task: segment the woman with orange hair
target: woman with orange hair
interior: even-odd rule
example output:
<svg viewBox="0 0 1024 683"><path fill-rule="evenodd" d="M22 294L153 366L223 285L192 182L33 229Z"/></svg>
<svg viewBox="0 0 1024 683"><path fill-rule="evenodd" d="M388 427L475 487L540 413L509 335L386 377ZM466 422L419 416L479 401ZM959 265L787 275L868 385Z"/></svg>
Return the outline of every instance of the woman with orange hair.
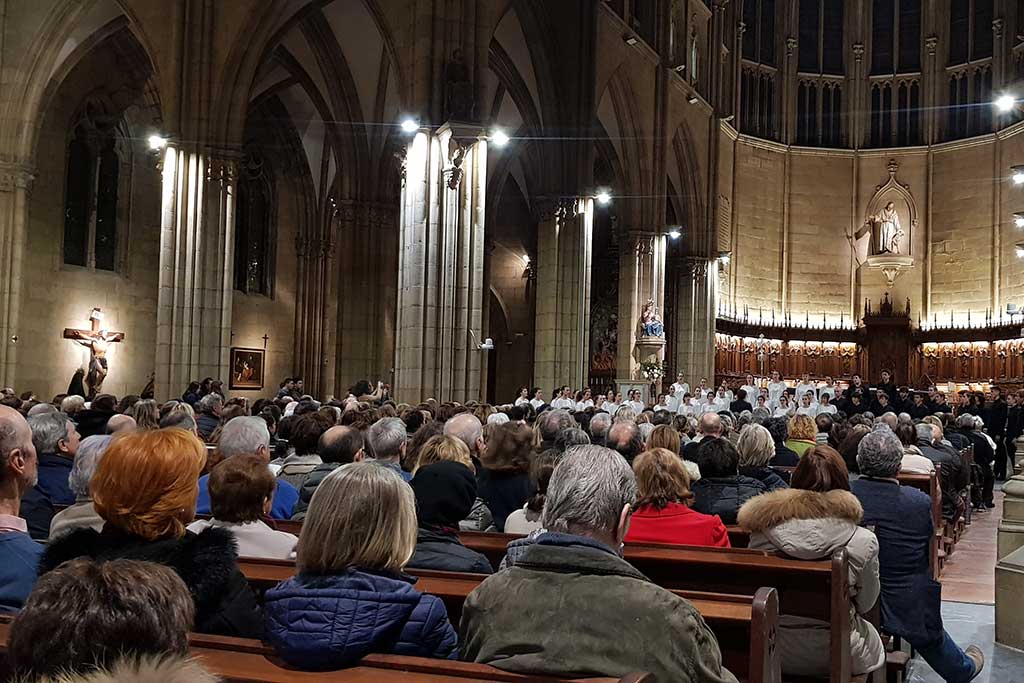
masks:
<svg viewBox="0 0 1024 683"><path fill-rule="evenodd" d="M101 533L91 528L76 530L50 542L40 562L39 571L43 574L69 560L84 557L100 561L122 558L154 562L174 569L189 589L195 604L195 630L200 632L255 637L262 635L260 614L255 597L237 566L236 544L229 530L210 527L197 534L186 531L186 525L194 518L199 476L206 458L204 445L191 433L180 428L127 432L111 443L91 480L91 491L96 511L105 522Z"/></svg>

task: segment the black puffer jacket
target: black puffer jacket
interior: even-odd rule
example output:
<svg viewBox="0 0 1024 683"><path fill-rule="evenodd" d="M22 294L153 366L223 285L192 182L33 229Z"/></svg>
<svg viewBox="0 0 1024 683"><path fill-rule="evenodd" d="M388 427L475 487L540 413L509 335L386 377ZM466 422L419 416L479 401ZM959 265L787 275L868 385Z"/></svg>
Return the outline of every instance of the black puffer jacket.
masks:
<svg viewBox="0 0 1024 683"><path fill-rule="evenodd" d="M60 536L48 545L40 561L38 573L43 574L70 560L83 557L101 561L119 559L129 559L153 562L174 569L189 589L196 607L195 631L206 633L255 638L263 636L262 618L255 596L237 565L237 544L229 530L211 527L198 534L187 532L181 539L169 538L151 541L110 528L109 523L102 533L91 529L79 529Z"/></svg>
<svg viewBox="0 0 1024 683"><path fill-rule="evenodd" d="M493 573L493 568L485 556L462 545L456 531L434 528L430 529L421 527L418 531L418 536L415 551L407 566L410 570L415 569L427 569L443 571L489 574Z"/></svg>
<svg viewBox="0 0 1024 683"><path fill-rule="evenodd" d="M782 488L788 488L788 483L778 472L770 467L740 467L739 471L740 475L760 481L765 487L767 491L770 491Z"/></svg>
<svg viewBox="0 0 1024 683"><path fill-rule="evenodd" d="M953 521L957 518L960 495L965 492L970 483L970 472L963 464L961 458L954 448L938 446L926 439L919 439L917 444L923 456L927 458L937 465L941 465L939 476L939 481L941 492L942 517L948 521Z"/></svg>
<svg viewBox="0 0 1024 683"><path fill-rule="evenodd" d="M693 509L704 514L719 516L724 524L729 525L736 524L738 511L746 501L767 491L767 487L762 482L747 476L737 475L729 477L703 477L693 485L694 502Z"/></svg>

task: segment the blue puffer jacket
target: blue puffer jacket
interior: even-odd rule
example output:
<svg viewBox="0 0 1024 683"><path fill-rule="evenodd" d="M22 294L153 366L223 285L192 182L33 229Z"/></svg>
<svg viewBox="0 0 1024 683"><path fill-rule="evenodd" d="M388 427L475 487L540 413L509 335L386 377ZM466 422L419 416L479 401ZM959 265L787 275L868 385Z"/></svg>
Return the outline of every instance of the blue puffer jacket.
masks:
<svg viewBox="0 0 1024 683"><path fill-rule="evenodd" d="M457 635L449 622L443 602L435 596L421 594L411 586L416 579L402 575L387 575L350 568L342 574L326 576L299 574L267 592L265 599L266 637L279 656L293 666L307 670L329 670L350 666L369 653L383 653L453 659L457 658Z"/></svg>

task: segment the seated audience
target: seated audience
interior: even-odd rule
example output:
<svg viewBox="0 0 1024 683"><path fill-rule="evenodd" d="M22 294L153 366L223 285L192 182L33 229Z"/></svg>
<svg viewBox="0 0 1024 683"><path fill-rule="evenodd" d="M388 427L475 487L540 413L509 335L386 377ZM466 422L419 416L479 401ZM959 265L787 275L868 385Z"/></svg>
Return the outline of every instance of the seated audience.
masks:
<svg viewBox="0 0 1024 683"><path fill-rule="evenodd" d="M293 520L301 521L304 517L317 487L331 472L345 464L363 461L365 457L363 432L348 426L333 426L321 435L317 449L322 463L314 468L304 482L300 494L300 498L295 508Z"/></svg>
<svg viewBox="0 0 1024 683"><path fill-rule="evenodd" d="M411 481L413 476L411 472L406 472L401 466L401 461L406 451L408 439L404 423L397 417L382 418L374 423L367 432L367 437L369 441L374 460L383 465L392 469L406 481Z"/></svg>
<svg viewBox="0 0 1024 683"><path fill-rule="evenodd" d="M256 455L269 464L270 456L269 447L270 437L265 421L258 417L239 417L224 425L216 448L224 461L238 455ZM274 519L290 519L294 512L299 496L298 490L286 482L277 478L270 516ZM206 474L199 478L199 490L196 505L196 514L212 514L208 487L210 474Z"/></svg>
<svg viewBox="0 0 1024 683"><path fill-rule="evenodd" d="M529 477L530 459L533 448L533 434L529 428L514 423L496 426L493 437L481 455L478 473L478 496L484 501L493 517L493 522L498 531L504 531L505 520L513 512L521 508L534 491Z"/></svg>
<svg viewBox="0 0 1024 683"><path fill-rule="evenodd" d="M557 434L554 440L554 448L560 452L563 452L569 448L576 445L587 445L591 443L590 438L586 432L582 429L574 427L570 427L562 430Z"/></svg>
<svg viewBox="0 0 1024 683"><path fill-rule="evenodd" d="M589 423L589 430L592 443L599 445L605 445L606 441L607 433L612 423L612 416L606 412L597 412L591 419Z"/></svg>
<svg viewBox="0 0 1024 683"><path fill-rule="evenodd" d="M561 457L561 453L556 449L551 449L533 457L530 466L530 478L534 491L523 507L511 513L505 522L505 533L516 534L530 534L542 528L541 518L548 485L555 466Z"/></svg>
<svg viewBox="0 0 1024 683"><path fill-rule="evenodd" d="M394 470L369 461L340 466L322 481L312 499L299 540L296 566L299 573L267 592L265 601L266 639L287 664L306 670L327 670L347 667L367 654L376 652L455 659L458 641L440 598L416 592L412 580L401 572L415 550L417 529L414 493L411 488Z"/></svg>
<svg viewBox="0 0 1024 683"><path fill-rule="evenodd" d="M280 464L280 468L276 474L277 478L288 483L297 490L301 489L307 478L318 465L322 464L322 460L318 453L318 446L321 435L334 425L334 420L319 412L311 412L295 418L291 426L289 442L292 449Z"/></svg>
<svg viewBox="0 0 1024 683"><path fill-rule="evenodd" d="M188 588L175 572L159 564L123 559L101 562L78 559L66 563L41 577L23 610L12 624L7 656L9 667L19 681L35 683L110 683L115 682L216 683L217 679L189 657L188 632L193 626L194 607Z"/></svg>
<svg viewBox="0 0 1024 683"><path fill-rule="evenodd" d="M848 430L839 447L838 451L843 459L847 466L848 472L853 473L859 473L857 462L857 453L860 441L871 432L871 428L863 424L855 424Z"/></svg>
<svg viewBox="0 0 1024 683"><path fill-rule="evenodd" d="M473 471L465 465L455 461L443 461L424 466L418 469L411 482L416 501L418 528L416 547L408 567L446 571L490 574L494 570L485 556L462 545L458 536L460 522L468 516L476 499L476 481Z"/></svg>
<svg viewBox="0 0 1024 683"><path fill-rule="evenodd" d="M261 518L269 517L276 486L276 482L264 458L257 455L238 455L225 460L212 470L208 482L212 519L195 521L187 527L189 531L198 534L208 528L220 528L228 531L235 537L239 557L286 559L293 557L298 538L292 534L271 528Z"/></svg>
<svg viewBox="0 0 1024 683"><path fill-rule="evenodd" d="M542 520L548 532L540 535L515 566L489 577L466 598L461 621L461 658L517 673L574 677L618 676L639 670L653 673L659 681L678 683L735 683L735 677L722 666L717 640L691 603L650 582L618 555L636 498L636 480L628 465L615 451L594 445L572 447L553 471Z"/></svg>
<svg viewBox="0 0 1024 683"><path fill-rule="evenodd" d="M664 448L654 448L643 453L632 463L638 490L638 498L625 540L638 543L659 543L704 546L731 547L727 530L719 517L700 513L689 508L693 498L687 472L678 456Z"/></svg>
<svg viewBox="0 0 1024 683"><path fill-rule="evenodd" d="M96 511L91 495L90 484L100 460L112 440L110 435L94 435L82 440L75 455L69 478L69 485L75 496L75 502L54 516L49 529L49 538L54 538L65 532L79 528L91 528L101 532L104 522Z"/></svg>
<svg viewBox="0 0 1024 683"><path fill-rule="evenodd" d="M904 457L894 436L884 432L874 432L860 442L858 455L861 477L851 483L851 488L863 507L863 524L873 529L878 539L881 594L881 626L884 632L904 638L944 680L959 683L970 681L983 669L984 661L981 651L973 645L962 651L943 628L941 610L941 585L932 578L929 566L929 544L934 530L930 496L912 487L901 486L897 478Z"/></svg>
<svg viewBox="0 0 1024 683"><path fill-rule="evenodd" d="M724 439L712 439L703 443L697 453L697 462L702 474L701 479L693 484L692 489L695 499L693 506L695 510L707 515L717 515L727 525L736 523L738 511L746 501L767 491L766 486L759 480L738 474L739 454L733 445Z"/></svg>
<svg viewBox="0 0 1024 683"><path fill-rule="evenodd" d="M736 446L739 454L739 474L760 481L768 491L788 487L786 481L772 468L767 465L774 458L776 451L775 444L771 434L765 427L755 424L750 424L743 428Z"/></svg>
<svg viewBox="0 0 1024 683"><path fill-rule="evenodd" d="M28 423L32 431L32 440L37 454L38 474L36 483L22 498L20 516L28 522L29 533L34 539L43 541L48 537L51 523L56 511L55 506L66 506L75 503L75 496L68 483L74 457L80 443L80 437L75 425L67 416L59 413L33 416Z"/></svg>
<svg viewBox="0 0 1024 683"><path fill-rule="evenodd" d="M675 454L681 458L682 445L682 439L678 431L672 426L666 424L655 427L646 443L646 449L651 450L658 448L664 448ZM699 480L701 475L699 468L695 462L688 460L680 460L687 471L691 484Z"/></svg>
<svg viewBox="0 0 1024 683"><path fill-rule="evenodd" d="M722 419L717 413L706 413L700 417L698 428L700 434L699 438L695 438L683 447L682 455L685 460L697 462L697 451L704 442L713 440L722 437L724 433L724 428Z"/></svg>
<svg viewBox="0 0 1024 683"><path fill-rule="evenodd" d="M455 437L445 436L441 434L433 437L426 442L420 450L418 467L425 467L431 464L444 461L454 461L462 464L476 474L477 468L465 443ZM479 489L477 497L467 517L460 521L459 528L463 531L495 531L492 514L486 504L479 496Z"/></svg>
<svg viewBox="0 0 1024 683"><path fill-rule="evenodd" d="M196 631L250 637L259 637L259 610L253 593L237 566L235 539L226 529L209 528L196 535L184 528L194 517L199 475L205 460L205 449L198 439L181 429L131 432L113 441L100 461L91 483L95 509L106 522L101 533L91 529L76 529L50 542L40 562L40 576L69 560L82 557L103 561L120 558L146 560L169 566L179 574L189 588L196 607Z"/></svg>
<svg viewBox="0 0 1024 683"><path fill-rule="evenodd" d="M74 418L77 430L81 438L85 438L89 436L105 434L108 421L115 413L117 402L114 396L107 394L99 394L92 399L88 408L84 408L76 412Z"/></svg>
<svg viewBox="0 0 1024 683"><path fill-rule="evenodd" d="M912 424L899 423L894 431L895 436L899 439L903 447L903 453L900 472L916 474L929 474L935 470L934 462L923 455L918 445L918 436L916 427ZM930 436L931 430L930 426L926 427Z"/></svg>
<svg viewBox="0 0 1024 683"><path fill-rule="evenodd" d="M788 437L785 446L800 456L817 445L816 439L817 427L813 417L803 414L799 414L789 417L787 425Z"/></svg>
<svg viewBox="0 0 1024 683"><path fill-rule="evenodd" d="M37 471L37 458L29 425L17 411L7 406L0 406L0 613L21 609L35 582L36 568L44 547L30 537L26 521L19 516L21 497L34 485Z"/></svg>
<svg viewBox="0 0 1024 683"><path fill-rule="evenodd" d="M220 415L224 404L223 399L219 394L213 393L209 393L204 396L196 403L194 407L196 415L195 418L199 435L204 441L209 441L211 437L221 423Z"/></svg>
<svg viewBox="0 0 1024 683"><path fill-rule="evenodd" d="M864 616L875 606L879 592L878 542L874 534L861 526L863 511L857 499L850 491L849 477L841 456L829 446L817 446L804 455L792 475L790 489L777 490L754 499L745 504L740 512L739 523L751 533L749 545L750 549L778 551L798 559L812 560L828 558L838 549L845 549L849 560L849 585L851 615L850 650L852 675L861 676L885 665L885 651L879 634ZM778 643L784 675L828 677L830 669L828 624L808 618L784 615L780 619Z"/></svg>
<svg viewBox="0 0 1024 683"><path fill-rule="evenodd" d="M936 465L940 465L939 477L942 505L942 517L948 521L955 521L963 511L961 501L966 499L967 489L970 485L970 468L965 466L959 453L950 446L945 446L941 441L942 429L931 424L923 423L916 426L917 444L922 456Z"/></svg>
<svg viewBox="0 0 1024 683"><path fill-rule="evenodd" d="M771 467L795 467L799 462L799 455L786 445L789 434L787 421L786 418L771 417L764 422L764 427L768 430L772 437L775 447L775 454L769 464Z"/></svg>
<svg viewBox="0 0 1024 683"><path fill-rule="evenodd" d="M123 414L127 416L133 418L137 428L145 430L152 430L159 429L159 422L160 418L159 409L155 400L151 399L145 399L137 402ZM110 428L110 424L108 420L108 432Z"/></svg>
<svg viewBox="0 0 1024 683"><path fill-rule="evenodd" d="M106 432L107 435L113 435L125 431L132 431L138 428L134 418L123 414L115 414L107 421Z"/></svg>
<svg viewBox="0 0 1024 683"><path fill-rule="evenodd" d="M632 463L635 457L644 450L644 440L638 425L630 418L621 420L617 417L607 433L606 446L618 452L628 463Z"/></svg>

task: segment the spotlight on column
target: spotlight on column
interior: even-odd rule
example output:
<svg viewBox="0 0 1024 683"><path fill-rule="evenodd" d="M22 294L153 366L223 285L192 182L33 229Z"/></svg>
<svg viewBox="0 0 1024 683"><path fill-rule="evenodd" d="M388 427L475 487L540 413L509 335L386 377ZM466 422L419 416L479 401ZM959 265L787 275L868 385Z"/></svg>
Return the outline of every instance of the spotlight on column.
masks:
<svg viewBox="0 0 1024 683"><path fill-rule="evenodd" d="M720 252L718 256L718 260L721 266L725 267L728 266L731 260L731 252Z"/></svg>
<svg viewBox="0 0 1024 683"><path fill-rule="evenodd" d="M670 238L674 240L680 238L681 234L682 233L678 230L673 229L675 230L672 230L667 233Z"/></svg>
<svg viewBox="0 0 1024 683"><path fill-rule="evenodd" d="M419 123L415 120L411 118L406 118L400 123L402 131L408 134L416 133L419 129Z"/></svg>
<svg viewBox="0 0 1024 683"><path fill-rule="evenodd" d="M167 144L168 140L164 137L157 134L153 134L148 137L148 145L151 150L159 150L165 148Z"/></svg>
<svg viewBox="0 0 1024 683"><path fill-rule="evenodd" d="M531 257L527 254L522 255L522 260L525 265L529 266L531 262Z"/></svg>
<svg viewBox="0 0 1024 683"><path fill-rule="evenodd" d="M1008 113L1016 106L1016 98L1012 95L1007 93L1000 96L994 101L994 105L999 112Z"/></svg>
<svg viewBox="0 0 1024 683"><path fill-rule="evenodd" d="M1020 258L1024 258L1024 242L1015 245L1016 255Z"/></svg>
<svg viewBox="0 0 1024 683"><path fill-rule="evenodd" d="M484 339L483 343L479 345L480 350L484 350L488 351L494 349L493 339L488 337Z"/></svg>
<svg viewBox="0 0 1024 683"><path fill-rule="evenodd" d="M609 192L605 190L600 190L595 196L596 201L603 206L608 206L611 202L612 198Z"/></svg>
<svg viewBox="0 0 1024 683"><path fill-rule="evenodd" d="M1017 228L1024 228L1024 213L1017 212L1013 214L1014 224Z"/></svg>
<svg viewBox="0 0 1024 683"><path fill-rule="evenodd" d="M502 129L494 129L491 133L490 138L490 142L497 147L503 147L508 144L510 138Z"/></svg>
<svg viewBox="0 0 1024 683"><path fill-rule="evenodd" d="M1011 176L1012 180L1015 185L1019 185L1024 184L1024 166L1011 166Z"/></svg>

